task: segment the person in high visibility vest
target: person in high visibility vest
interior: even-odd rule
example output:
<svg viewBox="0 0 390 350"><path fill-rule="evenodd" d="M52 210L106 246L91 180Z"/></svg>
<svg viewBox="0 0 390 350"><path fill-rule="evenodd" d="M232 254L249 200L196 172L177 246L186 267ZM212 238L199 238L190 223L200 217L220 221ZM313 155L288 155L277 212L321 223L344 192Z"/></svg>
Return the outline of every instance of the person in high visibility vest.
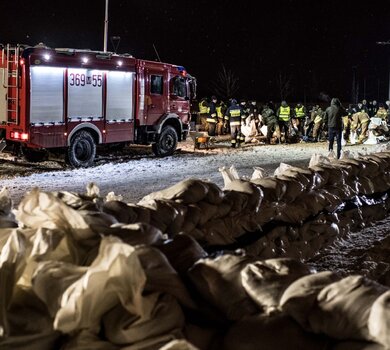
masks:
<svg viewBox="0 0 390 350"><path fill-rule="evenodd" d="M241 144L240 143L244 141L244 137L241 132L241 124L242 118L244 115L243 109L238 105L236 100L232 98L231 102L231 106L227 109L226 114L226 119L229 120L231 136L231 147L237 147Z"/></svg>
<svg viewBox="0 0 390 350"><path fill-rule="evenodd" d="M216 111L217 105L217 100L216 96L212 96L211 101L209 105L209 109L208 114L206 121L207 121L206 130L208 132L209 136L215 136L217 120L217 109Z"/></svg>
<svg viewBox="0 0 390 350"><path fill-rule="evenodd" d="M311 119L313 123L313 130L312 134L313 138L313 142L315 142L319 141L320 133L321 129L323 125L323 118L324 112L319 105L316 105L313 109L311 113Z"/></svg>
<svg viewBox="0 0 390 350"><path fill-rule="evenodd" d="M200 126L199 130L205 131L206 130L208 111L209 113L209 102L208 102L206 97L203 97L199 103L199 118L197 122L198 126L199 124Z"/></svg>
<svg viewBox="0 0 390 350"><path fill-rule="evenodd" d="M300 101L296 106L294 110L294 119L295 125L298 130L298 132L300 135L301 137L303 134L303 129L306 116L306 112L305 105L304 107Z"/></svg>
<svg viewBox="0 0 390 350"><path fill-rule="evenodd" d="M284 130L284 143L288 143L289 131L290 124L291 118L291 109L288 105L286 101L282 101L281 106L277 109L277 114L280 130L282 133Z"/></svg>
<svg viewBox="0 0 390 350"><path fill-rule="evenodd" d="M217 129L216 131L217 135L224 135L224 118L226 110L226 106L224 102L222 101L220 101L217 105L216 109L217 115L217 121L218 119L217 125Z"/></svg>

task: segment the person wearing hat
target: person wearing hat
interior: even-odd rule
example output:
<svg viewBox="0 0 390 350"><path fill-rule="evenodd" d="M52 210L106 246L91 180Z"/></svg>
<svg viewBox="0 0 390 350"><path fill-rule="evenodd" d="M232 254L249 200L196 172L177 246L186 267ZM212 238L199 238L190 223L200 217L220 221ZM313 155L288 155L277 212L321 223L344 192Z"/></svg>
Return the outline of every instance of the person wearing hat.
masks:
<svg viewBox="0 0 390 350"><path fill-rule="evenodd" d="M216 96L211 96L211 101L209 105L209 111L208 113L206 131L208 132L209 136L215 136L217 120L217 100Z"/></svg>
<svg viewBox="0 0 390 350"><path fill-rule="evenodd" d="M230 126L231 138L231 147L237 147L241 144L240 143L244 141L244 137L241 132L241 124L244 113L240 105L238 105L236 100L232 98L230 107L227 109L226 114L226 118L229 122Z"/></svg>
<svg viewBox="0 0 390 350"><path fill-rule="evenodd" d="M289 131L291 116L291 109L288 105L286 101L282 101L281 104L276 113L278 118L279 126L281 132L284 131L284 143L287 143L289 135Z"/></svg>

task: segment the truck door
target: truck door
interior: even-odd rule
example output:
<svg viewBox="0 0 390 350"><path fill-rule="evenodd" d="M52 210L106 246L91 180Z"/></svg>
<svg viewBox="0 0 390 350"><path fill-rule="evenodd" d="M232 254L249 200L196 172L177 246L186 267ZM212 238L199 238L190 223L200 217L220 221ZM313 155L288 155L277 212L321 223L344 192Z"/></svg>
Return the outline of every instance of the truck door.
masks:
<svg viewBox="0 0 390 350"><path fill-rule="evenodd" d="M145 106L147 118L147 123L145 124L151 125L155 124L158 120L165 112L167 109L166 103L167 97L166 74L163 70L151 69L146 69L146 81L145 102Z"/></svg>

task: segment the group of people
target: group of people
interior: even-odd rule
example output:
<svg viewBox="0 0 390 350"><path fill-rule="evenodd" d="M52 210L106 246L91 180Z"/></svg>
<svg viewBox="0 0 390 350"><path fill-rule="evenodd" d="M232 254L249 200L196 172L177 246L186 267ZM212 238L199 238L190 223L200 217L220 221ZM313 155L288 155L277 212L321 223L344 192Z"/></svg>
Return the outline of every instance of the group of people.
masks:
<svg viewBox="0 0 390 350"><path fill-rule="evenodd" d="M204 97L199 103L196 124L198 124L198 130L205 130L211 136L230 134L232 147L237 147L244 142L256 142L260 137L268 144L276 144L302 141L307 142L315 142L323 140L336 138L347 142L352 135L357 142L363 142L368 136L368 126L372 118L379 118L386 126L390 121L390 100L383 104L374 101L368 103L365 99L356 105L350 105L345 110L338 99L333 99L329 108L325 110L318 104L307 109L300 101L293 108L284 100L278 107L272 102L265 103L261 108L255 100L246 101L242 100L238 103L237 99L230 99L228 103L218 100L216 96L212 96L211 101ZM334 123L334 109L333 105L338 107L337 118L337 124ZM341 136L338 137L338 130L341 130Z"/></svg>

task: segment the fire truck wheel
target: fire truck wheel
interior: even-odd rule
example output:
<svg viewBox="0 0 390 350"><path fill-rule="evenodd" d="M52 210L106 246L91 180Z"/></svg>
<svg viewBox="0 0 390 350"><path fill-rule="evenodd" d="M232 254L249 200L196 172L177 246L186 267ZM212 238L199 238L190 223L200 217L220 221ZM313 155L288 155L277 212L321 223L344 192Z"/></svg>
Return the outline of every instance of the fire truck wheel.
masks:
<svg viewBox="0 0 390 350"><path fill-rule="evenodd" d="M161 157L168 156L173 154L176 148L178 140L178 138L176 130L171 126L165 126L162 131L158 136L156 143L152 144L152 149L155 155Z"/></svg>
<svg viewBox="0 0 390 350"><path fill-rule="evenodd" d="M69 164L73 167L77 168L84 167L88 167L93 164L96 153L96 145L94 140L92 136L89 132L85 131L81 131L76 134L72 139L67 154L67 160Z"/></svg>

